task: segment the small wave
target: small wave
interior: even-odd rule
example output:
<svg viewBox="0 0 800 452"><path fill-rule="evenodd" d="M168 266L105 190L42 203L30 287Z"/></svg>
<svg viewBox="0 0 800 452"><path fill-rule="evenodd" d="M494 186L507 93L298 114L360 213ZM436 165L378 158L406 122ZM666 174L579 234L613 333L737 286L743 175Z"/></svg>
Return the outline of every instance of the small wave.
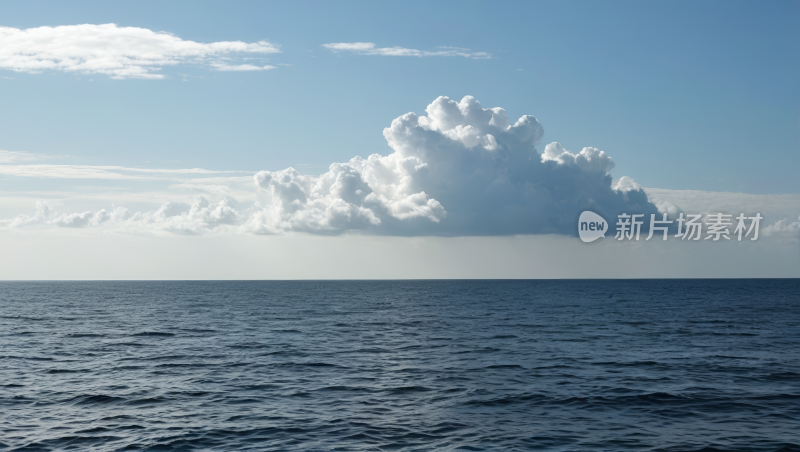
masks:
<svg viewBox="0 0 800 452"><path fill-rule="evenodd" d="M771 381L800 381L800 374L793 372L781 372L777 373L773 373L763 378L763 379Z"/></svg>
<svg viewBox="0 0 800 452"><path fill-rule="evenodd" d="M719 449L714 447L707 446L700 449L692 450L686 450L674 451L677 452L736 452L732 450Z"/></svg>
<svg viewBox="0 0 800 452"><path fill-rule="evenodd" d="M138 361L154 361L173 360L188 359L192 359L192 356L182 355L167 355L161 356L155 355L157 356L137 357L139 356L120 358L121 361L127 361L131 360Z"/></svg>
<svg viewBox="0 0 800 452"><path fill-rule="evenodd" d="M87 333L73 333L71 334L67 334L66 337L75 338L90 338L103 337L107 336L105 334Z"/></svg>
<svg viewBox="0 0 800 452"><path fill-rule="evenodd" d="M405 386L401 387L391 388L386 391L393 393L403 393L420 392L424 392L431 391L431 389L423 386Z"/></svg>
<svg viewBox="0 0 800 452"><path fill-rule="evenodd" d="M102 421L112 421L123 420L134 419L134 416L128 415L116 415L114 416L107 416L100 419Z"/></svg>
<svg viewBox="0 0 800 452"><path fill-rule="evenodd" d="M152 344L146 344L134 342L120 342L118 343L108 344L106 345L117 346L125 346L144 347L150 347L154 345Z"/></svg>
<svg viewBox="0 0 800 452"><path fill-rule="evenodd" d="M247 398L231 397L227 397L224 401L225 404L232 405L246 404L263 403L263 399L255 398L251 397ZM307 393L297 393L292 395L294 396L301 395L307 395Z"/></svg>
<svg viewBox="0 0 800 452"><path fill-rule="evenodd" d="M99 426L88 429L75 431L77 432L74 432L80 434L95 433L100 433L110 431L110 429L104 427Z"/></svg>
<svg viewBox="0 0 800 452"><path fill-rule="evenodd" d="M251 344L241 344L227 345L226 347L230 348L239 349L255 349L268 348L271 346L264 344L253 343Z"/></svg>
<svg viewBox="0 0 800 452"><path fill-rule="evenodd" d="M72 373L77 373L88 372L88 370L82 369L67 369L57 368L55 369L50 369L45 372L48 374L53 374Z"/></svg>
<svg viewBox="0 0 800 452"><path fill-rule="evenodd" d="M357 353L390 353L393 351L383 348L376 347L372 348L364 348L358 349L353 352Z"/></svg>
<svg viewBox="0 0 800 452"><path fill-rule="evenodd" d="M175 336L175 334L174 333L162 332L153 332L147 331L149 332L142 332L133 334L130 336L140 337L144 336L145 337L149 336L156 337L168 337Z"/></svg>
<svg viewBox="0 0 800 452"><path fill-rule="evenodd" d="M201 367L218 367L218 365L214 363L165 363L163 364L159 364L154 367L159 368L185 368L190 367L188 368Z"/></svg>
<svg viewBox="0 0 800 452"><path fill-rule="evenodd" d="M65 403L75 405L96 405L118 403L125 401L126 399L119 397L104 395L79 395L81 396L76 396L70 399Z"/></svg>
<svg viewBox="0 0 800 452"><path fill-rule="evenodd" d="M145 398L132 400L124 403L124 405L135 406L150 405L164 403L173 399L161 396L156 397Z"/></svg>
<svg viewBox="0 0 800 452"><path fill-rule="evenodd" d="M761 395L749 398L750 400L763 401L779 401L796 400L800 399L800 394L794 394L779 393L775 394Z"/></svg>
<svg viewBox="0 0 800 452"><path fill-rule="evenodd" d="M409 346L398 347L397 350L419 350L424 348L423 346L419 345L407 345Z"/></svg>
<svg viewBox="0 0 800 452"><path fill-rule="evenodd" d="M251 365L251 363L245 362L237 362L233 363L230 363L224 364L224 367L229 368L236 367L247 366Z"/></svg>
<svg viewBox="0 0 800 452"><path fill-rule="evenodd" d="M203 391L172 391L167 393L168 395L173 396L199 397L208 395L212 394L211 392Z"/></svg>
<svg viewBox="0 0 800 452"><path fill-rule="evenodd" d="M371 391L371 389L364 387L358 387L339 385L334 385L330 386L323 387L318 389L318 391L343 391L348 392L352 391L357 392L367 391Z"/></svg>
<svg viewBox="0 0 800 452"><path fill-rule="evenodd" d="M14 450L37 451L64 450L85 450L91 446L100 446L111 442L118 441L125 438L117 436L77 436L72 435L60 437L55 439L44 440L35 442L25 445L23 449L16 449Z"/></svg>
<svg viewBox="0 0 800 452"><path fill-rule="evenodd" d="M55 359L53 358L45 357L29 356L7 355L0 357L0 358L5 359L18 359L22 360L41 361L55 361Z"/></svg>
<svg viewBox="0 0 800 452"><path fill-rule="evenodd" d="M260 353L256 356L287 356L304 357L309 355L299 352L279 350L275 351Z"/></svg>
<svg viewBox="0 0 800 452"><path fill-rule="evenodd" d="M591 365L616 366L619 367L641 367L658 366L663 364L658 362L650 360L643 361L636 361L624 362L610 361L594 362L588 363Z"/></svg>
<svg viewBox="0 0 800 452"><path fill-rule="evenodd" d="M573 369L576 367L572 366L563 364L553 364L555 365L538 366L533 368L538 370L545 369Z"/></svg>
<svg viewBox="0 0 800 452"><path fill-rule="evenodd" d="M136 370L145 368L145 366L127 365L125 366L120 366L112 368L111 370L117 371L118 370Z"/></svg>
<svg viewBox="0 0 800 452"><path fill-rule="evenodd" d="M733 336L752 337L756 337L760 335L758 333L736 332L711 332L707 333L699 332L695 332L692 334L699 336L705 335L720 336Z"/></svg>
<svg viewBox="0 0 800 452"><path fill-rule="evenodd" d="M249 385L240 387L240 389L245 390L270 390L282 388L281 387L280 385L272 384L257 384L255 385Z"/></svg>
<svg viewBox="0 0 800 452"><path fill-rule="evenodd" d="M502 351L501 349L492 347L485 347L480 349L466 350L455 352L454 351L455 354L476 353L491 353L495 352Z"/></svg>
<svg viewBox="0 0 800 452"><path fill-rule="evenodd" d="M39 321L49 320L45 317L39 317L17 316L0 316L0 318L18 320Z"/></svg>
<svg viewBox="0 0 800 452"><path fill-rule="evenodd" d="M329 367L331 368L342 367L335 364L320 362L283 362L281 363L273 363L261 366L268 367L314 367L325 368Z"/></svg>
<svg viewBox="0 0 800 452"><path fill-rule="evenodd" d="M544 400L548 398L540 394L524 394L520 395L512 395L503 397L480 400L471 400L464 402L465 405L474 406L490 406L514 404L534 400Z"/></svg>

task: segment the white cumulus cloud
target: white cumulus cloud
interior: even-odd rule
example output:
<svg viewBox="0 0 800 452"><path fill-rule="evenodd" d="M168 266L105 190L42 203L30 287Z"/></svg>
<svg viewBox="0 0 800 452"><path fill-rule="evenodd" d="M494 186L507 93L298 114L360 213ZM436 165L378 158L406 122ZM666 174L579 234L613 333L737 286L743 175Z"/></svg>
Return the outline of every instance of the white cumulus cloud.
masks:
<svg viewBox="0 0 800 452"><path fill-rule="evenodd" d="M378 233L408 235L494 235L536 233L574 233L574 222L581 209L592 208L610 216L626 210L648 213L658 211L641 188L628 185L617 191L608 172L615 166L609 155L595 148L585 148L575 155L556 143L547 145L543 154L537 152L535 145L543 136L543 128L534 116L525 115L512 124L503 108L484 108L470 95L457 102L441 96L427 107L425 117L410 113L397 117L383 134L394 153L385 156L374 154L366 158L355 157L348 162L332 164L328 172L317 177L300 174L292 168L280 171L263 171L256 174L255 181L265 197L259 205L258 213L249 218L243 229L259 233L278 233L290 231L329 233L367 229Z"/></svg>
<svg viewBox="0 0 800 452"><path fill-rule="evenodd" d="M52 207L44 201L37 201L36 206L36 213L33 215L28 215L22 214L13 219L0 221L0 225L11 227L13 228L26 226L32 224L38 224L48 222L48 221L53 213Z"/></svg>
<svg viewBox="0 0 800 452"><path fill-rule="evenodd" d="M552 161L561 165L572 166L588 172L602 172L607 173L611 171L615 165L611 158L601 150L591 147L584 147L580 153L574 154L562 147L560 143L554 142L546 146L542 156L542 162ZM613 188L623 191L637 190L641 188L634 180L627 177L624 177L619 180L624 184L617 183Z"/></svg>
<svg viewBox="0 0 800 452"><path fill-rule="evenodd" d="M65 215L53 220L53 224L62 227L70 227L79 228L88 226L97 216L97 221L94 223L98 224L105 220L107 216L106 210L101 210L96 216L92 211L88 211L81 213L76 213Z"/></svg>
<svg viewBox="0 0 800 452"><path fill-rule="evenodd" d="M333 43L323 44L322 47L335 52L352 52L364 55L403 56L421 57L440 56L457 56L475 59L486 59L491 58L491 54L484 52L474 52L469 49L453 47L437 47L441 50L432 51L412 49L400 47L377 47L374 43L368 42L352 42L350 43Z"/></svg>
<svg viewBox="0 0 800 452"><path fill-rule="evenodd" d="M796 242L800 240L800 217L795 221L785 218L778 221L774 224L766 227L763 230L763 235L768 237L775 236L788 238Z"/></svg>
<svg viewBox="0 0 800 452"><path fill-rule="evenodd" d="M156 79L165 78L158 71L165 66L187 63L209 64L218 70L264 70L272 66L231 65L217 60L227 55L239 53L258 54L279 53L279 47L267 41L248 43L237 41L202 43L182 39L172 34L135 27L121 27L115 24L85 24L21 29L0 26L0 68L20 72L37 73L50 70L91 74L105 74L118 79L129 78Z"/></svg>

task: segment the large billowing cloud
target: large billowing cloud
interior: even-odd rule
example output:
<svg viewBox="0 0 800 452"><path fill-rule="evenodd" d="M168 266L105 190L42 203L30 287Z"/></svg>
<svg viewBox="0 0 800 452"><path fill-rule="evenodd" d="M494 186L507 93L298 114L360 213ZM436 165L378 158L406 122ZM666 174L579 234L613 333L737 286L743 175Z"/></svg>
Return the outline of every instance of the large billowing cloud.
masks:
<svg viewBox="0 0 800 452"><path fill-rule="evenodd" d="M205 64L222 71L265 70L275 68L268 65L238 64L229 60L229 55L242 53L253 54L265 54L281 52L277 46L266 41L251 43L232 41L201 43L182 39L171 34L134 27L120 27L114 24L83 24L77 25L20 29L0 26L0 68L20 72L34 73L51 70L91 74L105 74L115 78L132 78L155 79L164 78L163 74L156 73L164 66L182 63L194 63Z"/></svg>
<svg viewBox="0 0 800 452"><path fill-rule="evenodd" d="M38 223L68 227L98 226L194 233L229 228L248 233L275 234L298 232L321 234L338 234L355 231L391 235L431 235L446 236L556 233L575 234L576 219L582 210L591 209L611 219L621 212L636 213L677 212L676 207L664 202L658 207L649 201L643 189L632 179L624 177L612 185L611 171L615 164L605 152L589 146L574 154L556 142L547 144L540 154L536 147L545 132L535 117L526 115L513 122L502 108L484 109L476 99L468 95L459 102L441 96L429 105L423 117L410 112L395 119L383 133L393 152L387 155L373 154L366 158L354 157L349 162L332 164L327 172L318 176L304 175L292 168L279 171L260 171L254 177L258 202L243 209L229 197L214 203L199 197L192 205L168 202L151 212L130 212L117 208L110 212L86 212L59 216L48 205L40 204L38 214L4 221L9 227Z"/></svg>
<svg viewBox="0 0 800 452"><path fill-rule="evenodd" d="M535 146L543 136L543 128L535 117L526 115L512 123L503 108L484 109L476 99L468 95L459 102L441 96L427 107L425 116L408 113L394 120L383 133L393 153L385 156L374 154L366 158L356 157L345 163L332 164L328 172L318 177L301 175L292 168L277 172L263 171L256 174L256 184L267 196L258 215L251 217L244 227L252 232L273 233L296 231L336 233L354 229L365 229L387 234L464 235L491 235L545 233L574 233L575 221L581 210L591 208L610 217L622 212L656 213L657 209L633 180L614 190L609 172L615 165L607 154L590 146L574 154L557 143L548 144L540 155Z"/></svg>

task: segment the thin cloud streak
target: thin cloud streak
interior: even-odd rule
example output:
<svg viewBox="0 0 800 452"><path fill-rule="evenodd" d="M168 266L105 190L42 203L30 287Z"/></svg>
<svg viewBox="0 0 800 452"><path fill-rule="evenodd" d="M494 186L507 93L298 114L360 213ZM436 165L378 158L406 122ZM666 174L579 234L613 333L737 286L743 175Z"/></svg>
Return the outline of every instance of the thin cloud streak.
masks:
<svg viewBox="0 0 800 452"><path fill-rule="evenodd" d="M277 66L264 65L266 66L257 66L248 64L236 65L230 65L222 63L215 63L211 65L217 70L220 71L261 71L275 69Z"/></svg>
<svg viewBox="0 0 800 452"><path fill-rule="evenodd" d="M342 52L350 52L365 55L400 56L423 57L440 57L457 56L475 59L487 59L492 58L491 54L484 52L473 52L466 48L448 47L440 46L438 48L443 50L430 51L397 47L385 47L381 48L370 42L354 42L350 43L334 43L324 44L321 46L335 53Z"/></svg>
<svg viewBox="0 0 800 452"><path fill-rule="evenodd" d="M21 177L56 179L99 179L122 180L182 180L175 177L180 175L221 174L253 174L253 171L220 171L197 168L189 169L159 169L137 168L118 166L63 165L45 164L13 165L0 165L0 174ZM126 173L140 173L138 174L124 174Z"/></svg>
<svg viewBox="0 0 800 452"><path fill-rule="evenodd" d="M9 164L13 163L35 161L61 158L61 156L53 156L22 152L0 150L0 164Z"/></svg>

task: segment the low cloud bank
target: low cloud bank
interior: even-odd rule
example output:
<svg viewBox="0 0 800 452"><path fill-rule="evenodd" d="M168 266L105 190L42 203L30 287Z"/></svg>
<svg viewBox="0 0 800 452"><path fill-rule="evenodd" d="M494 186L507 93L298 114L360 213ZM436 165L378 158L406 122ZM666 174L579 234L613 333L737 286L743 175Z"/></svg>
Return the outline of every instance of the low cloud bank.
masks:
<svg viewBox="0 0 800 452"><path fill-rule="evenodd" d="M125 209L57 215L49 205L40 202L36 214L3 221L5 226L16 227L37 223L66 227L109 227L199 233L228 228L244 233L277 234L300 232L329 235L357 231L376 234L452 236L556 233L574 235L576 218L582 210L591 209L611 219L621 212L636 213L678 212L677 208L667 202L654 205L634 179L623 177L613 184L610 171L615 167L611 157L599 149L587 147L578 152L571 152L555 142L546 145L541 153L535 148L545 132L536 117L526 115L513 122L503 108L483 108L474 97L466 96L459 103L446 97L438 97L426 109L427 116L408 113L396 119L382 132L393 152L388 155L373 154L367 157L354 157L349 162L332 164L327 172L318 176L303 175L292 168L279 171L260 171L253 177L260 201L244 209L229 197L213 204L201 196L192 205L168 201L155 211L131 213Z"/></svg>
<svg viewBox="0 0 800 452"><path fill-rule="evenodd" d="M211 203L201 195L191 204L169 201L152 211L134 212L122 207L116 207L108 211L104 209L96 212L86 211L81 213L59 214L44 201L37 202L37 212L33 215L21 215L11 220L0 221L0 225L13 228L17 227L41 225L73 228L96 227L108 227L113 229L133 232L144 231L164 231L185 234L198 234L216 231L226 227L231 228L238 226L253 211L237 212L234 200L224 199L216 203Z"/></svg>

